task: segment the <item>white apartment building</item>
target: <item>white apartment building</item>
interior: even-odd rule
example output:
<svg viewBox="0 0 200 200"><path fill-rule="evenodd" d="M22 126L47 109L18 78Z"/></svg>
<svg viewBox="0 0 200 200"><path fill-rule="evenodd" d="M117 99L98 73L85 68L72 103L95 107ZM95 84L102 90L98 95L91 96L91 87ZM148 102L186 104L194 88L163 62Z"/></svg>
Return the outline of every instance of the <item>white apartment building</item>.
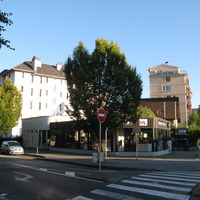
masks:
<svg viewBox="0 0 200 200"><path fill-rule="evenodd" d="M32 62L26 61L9 70L5 70L0 73L0 82L3 83L6 77L10 78L15 86L22 91L23 102L22 107L22 111L21 118L17 127L14 127L10 133L13 137L21 135L22 128L21 119L31 118L45 116L65 116L66 121L71 120L65 111L65 106L70 104L68 99L69 95L67 88L67 84L65 79L65 75L63 71L63 64L58 62L56 66L50 65L42 64L41 59L33 57Z"/></svg>
<svg viewBox="0 0 200 200"><path fill-rule="evenodd" d="M180 67L172 66L167 62L164 64L162 64L155 67L149 69L150 91L150 98L160 98L175 97L179 97L180 115L180 122L177 124L188 127L188 118L192 110L190 109L192 108L191 101L191 94L192 94L189 83L189 77L187 73L181 71Z"/></svg>

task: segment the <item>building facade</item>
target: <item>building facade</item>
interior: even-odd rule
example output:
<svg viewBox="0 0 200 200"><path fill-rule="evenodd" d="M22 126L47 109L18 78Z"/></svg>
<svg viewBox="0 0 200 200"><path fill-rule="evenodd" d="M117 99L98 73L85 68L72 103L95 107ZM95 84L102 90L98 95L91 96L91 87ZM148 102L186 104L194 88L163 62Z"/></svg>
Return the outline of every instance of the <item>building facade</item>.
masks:
<svg viewBox="0 0 200 200"><path fill-rule="evenodd" d="M33 57L32 62L27 61L9 70L5 70L0 73L0 82L3 83L6 77L10 78L15 86L22 92L22 99L23 97L21 118L17 127L14 127L10 134L14 137L21 135L22 132L21 127L22 129L21 119L31 118L35 117L44 116L66 116L66 121L70 119L65 111L66 105L69 105L69 94L67 88L67 84L65 79L65 75L63 71L63 64L58 62L56 66L44 64L43 65L40 58Z"/></svg>
<svg viewBox="0 0 200 200"><path fill-rule="evenodd" d="M141 106L150 108L151 110L155 115L157 117L170 121L172 125L174 125L175 128L177 128L179 122L180 124L180 113L179 102L179 98L177 97L172 97L170 98L144 98L140 100L140 104Z"/></svg>
<svg viewBox="0 0 200 200"><path fill-rule="evenodd" d="M191 94L192 94L189 83L189 77L187 73L181 71L180 67L176 67L171 65L167 62L164 64L162 64L155 67L149 69L150 91L150 98L165 98L178 97L179 99L180 116L180 120L179 125L188 127L188 118L191 113L192 109L191 100Z"/></svg>

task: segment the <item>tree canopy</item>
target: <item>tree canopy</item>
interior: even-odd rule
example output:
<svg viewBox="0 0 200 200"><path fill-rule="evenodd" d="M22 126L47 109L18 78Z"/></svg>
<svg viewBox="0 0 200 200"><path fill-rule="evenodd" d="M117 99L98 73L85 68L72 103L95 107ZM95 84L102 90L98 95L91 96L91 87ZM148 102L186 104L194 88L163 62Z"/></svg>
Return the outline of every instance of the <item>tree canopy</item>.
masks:
<svg viewBox="0 0 200 200"><path fill-rule="evenodd" d="M156 117L156 116L150 108L141 106L138 106L137 114L141 117Z"/></svg>
<svg viewBox="0 0 200 200"><path fill-rule="evenodd" d="M5 46L10 49L14 50L14 48L13 48L9 45L10 41L3 38L2 36L2 32L6 31L5 26L5 25L9 25L9 26L13 24L13 22L7 17L9 17L13 14L11 13L2 12L0 9L0 23L3 25L0 25L0 50L2 46Z"/></svg>
<svg viewBox="0 0 200 200"><path fill-rule="evenodd" d="M102 38L98 38L95 42L95 49L91 54L85 47L82 41L73 51L73 56L68 57L65 66L65 71L68 88L70 95L70 107L66 108L68 113L73 119L78 120L84 119L91 129L97 132L98 127L97 112L98 108L103 107L108 115L103 125L105 127L109 127L109 129L117 129L125 120L133 121L137 119L137 108L141 99L142 89L142 81L140 75L136 73L136 68L128 64L125 55L120 50L118 44L112 41L110 43L106 40Z"/></svg>
<svg viewBox="0 0 200 200"><path fill-rule="evenodd" d="M198 109L196 109L198 110L190 114L188 122L188 130L190 137L190 138L193 144L194 143L195 145L196 141L200 138L200 105Z"/></svg>
<svg viewBox="0 0 200 200"><path fill-rule="evenodd" d="M21 114L22 104L22 97L21 93L12 83L11 79L6 79L4 83L2 84L0 84L0 133L6 133L11 130L15 125L16 127L17 121L18 121Z"/></svg>

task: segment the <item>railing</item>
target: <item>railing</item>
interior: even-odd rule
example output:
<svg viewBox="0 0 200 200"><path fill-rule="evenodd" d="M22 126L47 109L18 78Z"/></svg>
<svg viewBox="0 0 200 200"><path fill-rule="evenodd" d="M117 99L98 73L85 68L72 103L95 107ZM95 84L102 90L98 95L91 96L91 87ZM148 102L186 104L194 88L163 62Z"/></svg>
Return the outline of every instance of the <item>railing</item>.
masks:
<svg viewBox="0 0 200 200"><path fill-rule="evenodd" d="M174 75L185 74L187 73L181 72L157 72L155 73L150 73L150 76L157 76L170 75Z"/></svg>

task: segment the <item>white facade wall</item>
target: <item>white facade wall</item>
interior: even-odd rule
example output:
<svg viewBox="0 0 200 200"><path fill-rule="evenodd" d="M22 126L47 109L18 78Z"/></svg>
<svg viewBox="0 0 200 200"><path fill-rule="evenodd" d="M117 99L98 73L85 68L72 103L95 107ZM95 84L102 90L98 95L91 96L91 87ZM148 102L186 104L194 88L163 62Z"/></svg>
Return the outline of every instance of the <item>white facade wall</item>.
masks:
<svg viewBox="0 0 200 200"><path fill-rule="evenodd" d="M22 119L27 118L41 116L49 116L66 115L65 109L65 105L69 104L68 98L67 100L68 94L66 80L62 79L48 77L36 75L30 73L15 71L14 73L14 77L13 79L13 74L10 76L13 81L14 78L14 84L18 89L22 91L23 98L22 115Z"/></svg>
<svg viewBox="0 0 200 200"><path fill-rule="evenodd" d="M69 96L67 88L67 83L64 76L60 76L48 75L48 73L44 74L37 72L38 67L43 67L41 60L34 57L32 61L32 69L26 70L20 69L20 65L12 69L7 72L6 76L11 79L14 85L20 90L21 90L23 99L22 108L21 118L19 121L17 126L12 129L13 130L4 136L8 137L11 136L13 137L21 135L22 129L22 124L21 119L30 118L42 116L66 116L65 121L71 120L65 111L67 104L69 107L69 102L68 98ZM62 63L58 63L57 66L58 71L62 70ZM5 75L1 77L1 82L4 82ZM49 65L50 68L54 67Z"/></svg>

